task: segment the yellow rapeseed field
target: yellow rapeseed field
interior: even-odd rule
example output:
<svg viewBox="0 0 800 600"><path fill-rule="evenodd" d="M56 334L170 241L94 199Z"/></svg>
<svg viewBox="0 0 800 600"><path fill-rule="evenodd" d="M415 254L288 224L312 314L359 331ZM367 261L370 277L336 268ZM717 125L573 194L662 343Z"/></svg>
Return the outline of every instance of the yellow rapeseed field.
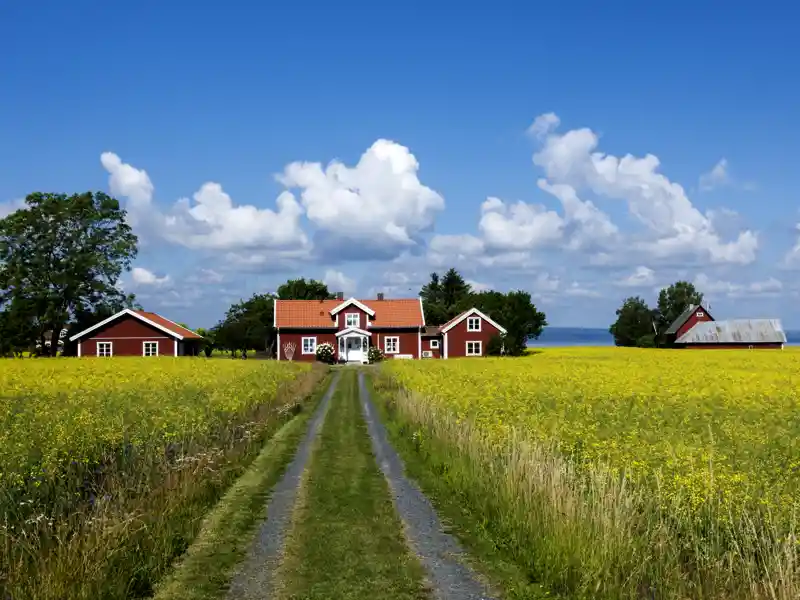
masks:
<svg viewBox="0 0 800 600"><path fill-rule="evenodd" d="M576 349L547 349L521 359L474 359L439 361L389 361L385 368L402 386L420 393L418 400L474 423L484 436L502 442L514 427L527 437L552 445L581 464L603 462L619 472L626 471L634 480L658 487L660 498L693 512L713 499L734 510L746 506L768 507L770 514L788 517L800 506L800 352L794 350L730 351L681 351L610 348L584 348Z"/></svg>
<svg viewBox="0 0 800 600"><path fill-rule="evenodd" d="M272 400L279 385L308 369L308 365L267 361L237 361L182 358L133 358L102 360L73 358L0 360L0 487L12 487L75 462L89 464L105 454L128 444L135 446L162 446L171 440L180 441L204 436L233 415L245 413L257 404Z"/></svg>

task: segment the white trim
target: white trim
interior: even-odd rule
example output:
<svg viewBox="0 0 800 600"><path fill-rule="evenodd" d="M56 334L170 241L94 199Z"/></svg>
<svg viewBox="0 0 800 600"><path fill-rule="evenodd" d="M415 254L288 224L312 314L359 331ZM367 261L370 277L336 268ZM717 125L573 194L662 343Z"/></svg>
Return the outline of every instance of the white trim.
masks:
<svg viewBox="0 0 800 600"><path fill-rule="evenodd" d="M423 300L421 296L419 296L420 308L420 310L422 318L422 326L425 327L426 325L425 316L424 311Z"/></svg>
<svg viewBox="0 0 800 600"><path fill-rule="evenodd" d="M177 339L175 340L174 341L174 355L176 358L179 354L178 352L179 348L178 347L179 343Z"/></svg>
<svg viewBox="0 0 800 600"><path fill-rule="evenodd" d="M446 359L448 358L448 334L444 332L443 339L443 358Z"/></svg>
<svg viewBox="0 0 800 600"><path fill-rule="evenodd" d="M278 298L274 298L273 301L273 328L277 329L277 306Z"/></svg>
<svg viewBox="0 0 800 600"><path fill-rule="evenodd" d="M330 311L330 315L335 315L347 307L347 306L354 305L369 315L373 317L375 316L375 311L370 308L356 299L351 297L340 304Z"/></svg>
<svg viewBox="0 0 800 600"><path fill-rule="evenodd" d="M446 333L469 316L476 315L480 317L487 322L499 330L503 334L508 333L505 329L476 308L472 308L464 313L440 331L442 333Z"/></svg>
<svg viewBox="0 0 800 600"><path fill-rule="evenodd" d="M466 318L467 326L467 332L481 332L481 328L482 320L480 317L474 316L470 316ZM477 328L470 328L471 321L477 321Z"/></svg>
<svg viewBox="0 0 800 600"><path fill-rule="evenodd" d="M421 328L418 334L418 354L417 358L420 359L422 358L422 333Z"/></svg>
<svg viewBox="0 0 800 600"><path fill-rule="evenodd" d="M70 337L70 341L74 341L79 338L118 319L123 316L127 315L131 316L160 330L175 338L182 340L185 337L160 325L152 321L130 309L126 308L95 325Z"/></svg>
<svg viewBox="0 0 800 600"><path fill-rule="evenodd" d="M81 357L81 353L82 347L81 349L82 342L78 342L77 347L77 357Z"/></svg>
<svg viewBox="0 0 800 600"><path fill-rule="evenodd" d="M465 356L483 356L482 349L482 341L478 340L471 340L465 342ZM469 353L469 344L478 344L478 353Z"/></svg>
<svg viewBox="0 0 800 600"><path fill-rule="evenodd" d="M90 339L97 340L118 340L122 339L133 340L146 340L150 341L157 340L170 340L173 338L167 337L158 337L154 335L148 336L107 336L109 337L101 336L95 336Z"/></svg>
<svg viewBox="0 0 800 600"><path fill-rule="evenodd" d="M113 357L113 342L111 341L103 341L101 342L97 342L96 345L96 356L101 357L100 352L100 346L101 344L106 345L106 343L109 347L109 357Z"/></svg>
<svg viewBox="0 0 800 600"><path fill-rule="evenodd" d="M301 355L312 355L316 353L317 341L317 336L305 336L301 338ZM305 340L314 340L314 349L310 352L305 352Z"/></svg>
<svg viewBox="0 0 800 600"><path fill-rule="evenodd" d="M280 335L279 331L277 334L277 341L276 356L276 360L279 361L281 360L280 356L281 352Z"/></svg>
<svg viewBox="0 0 800 600"><path fill-rule="evenodd" d="M400 336L384 336L384 354L399 354L400 348ZM389 351L387 347L388 346L387 342L390 340L396 340L396 349L392 352Z"/></svg>
<svg viewBox="0 0 800 600"><path fill-rule="evenodd" d="M349 312L345 314L345 324L346 328L360 328L361 322L361 314L357 312ZM349 323L351 315L352 316L356 317L356 324L354 325ZM339 315L337 313L337 322Z"/></svg>
<svg viewBox="0 0 800 600"><path fill-rule="evenodd" d="M430 342L430 348L433 349L440 349L440 344L438 339L431 339ZM436 345L434 346L433 344L435 343Z"/></svg>
<svg viewBox="0 0 800 600"><path fill-rule="evenodd" d="M369 332L356 327L350 327L336 333L335 336L340 337L351 333L355 333L366 336L372 336L372 332Z"/></svg>
<svg viewBox="0 0 800 600"><path fill-rule="evenodd" d="M155 344L155 354L150 356L159 356L159 342L156 340L147 340L142 342L142 357L148 356L146 352L146 344Z"/></svg>

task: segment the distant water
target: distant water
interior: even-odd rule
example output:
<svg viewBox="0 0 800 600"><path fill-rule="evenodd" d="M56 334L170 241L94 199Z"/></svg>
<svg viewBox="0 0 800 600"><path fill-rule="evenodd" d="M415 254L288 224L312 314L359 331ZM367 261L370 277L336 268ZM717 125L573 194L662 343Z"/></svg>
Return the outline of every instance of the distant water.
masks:
<svg viewBox="0 0 800 600"><path fill-rule="evenodd" d="M607 329L599 328L546 327L539 338L528 343L529 347L579 346L613 346L615 341ZM788 345L800 345L800 331L786 331Z"/></svg>

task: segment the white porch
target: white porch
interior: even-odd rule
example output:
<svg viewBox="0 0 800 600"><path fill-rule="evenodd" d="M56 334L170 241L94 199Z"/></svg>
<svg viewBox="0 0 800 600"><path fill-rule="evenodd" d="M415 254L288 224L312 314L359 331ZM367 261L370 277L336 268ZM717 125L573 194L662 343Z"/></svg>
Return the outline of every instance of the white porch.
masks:
<svg viewBox="0 0 800 600"><path fill-rule="evenodd" d="M351 363L368 363L369 339L373 333L354 327L350 327L339 332L335 335L338 339L338 359Z"/></svg>

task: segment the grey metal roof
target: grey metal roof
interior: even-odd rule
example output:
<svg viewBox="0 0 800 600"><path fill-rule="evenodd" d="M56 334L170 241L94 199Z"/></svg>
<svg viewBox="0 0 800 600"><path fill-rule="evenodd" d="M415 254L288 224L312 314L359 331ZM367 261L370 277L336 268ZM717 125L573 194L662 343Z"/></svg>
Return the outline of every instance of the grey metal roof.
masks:
<svg viewBox="0 0 800 600"><path fill-rule="evenodd" d="M686 310L682 313L679 316L670 326L665 333L668 334L676 334L679 328L687 321L694 311L698 306L691 303Z"/></svg>
<svg viewBox="0 0 800 600"><path fill-rule="evenodd" d="M675 341L680 344L745 344L770 343L786 343L787 339L779 319L742 319L736 320L702 322L697 324Z"/></svg>

